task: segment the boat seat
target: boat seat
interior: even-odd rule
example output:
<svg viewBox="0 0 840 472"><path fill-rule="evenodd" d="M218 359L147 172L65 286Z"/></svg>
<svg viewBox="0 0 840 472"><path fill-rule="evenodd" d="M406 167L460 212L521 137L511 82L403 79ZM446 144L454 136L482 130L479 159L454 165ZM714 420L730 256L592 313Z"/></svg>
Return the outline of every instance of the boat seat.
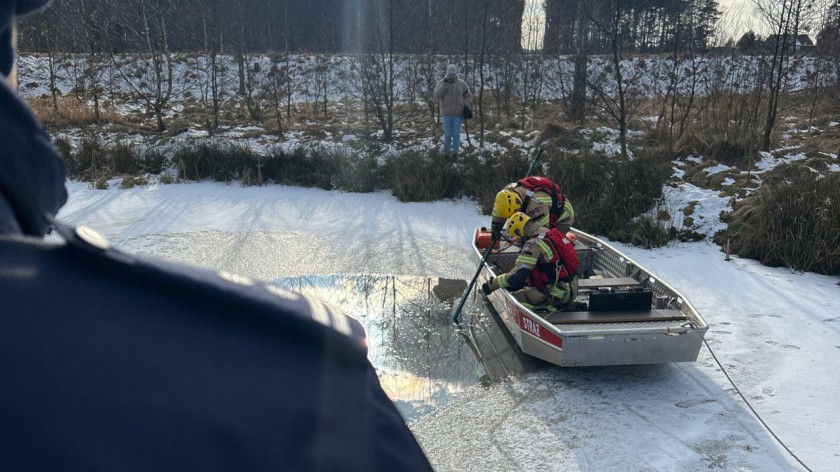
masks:
<svg viewBox="0 0 840 472"><path fill-rule="evenodd" d="M621 287L635 287L640 286L640 282L630 277L624 277L620 278L596 278L578 279L578 289L595 289Z"/></svg>
<svg viewBox="0 0 840 472"><path fill-rule="evenodd" d="M678 310L667 309L650 309L652 310L634 311L611 311L591 312L587 311L567 312L553 312L545 319L554 324L602 323L628 322L649 321L663 321L682 320L687 319L687 316Z"/></svg>

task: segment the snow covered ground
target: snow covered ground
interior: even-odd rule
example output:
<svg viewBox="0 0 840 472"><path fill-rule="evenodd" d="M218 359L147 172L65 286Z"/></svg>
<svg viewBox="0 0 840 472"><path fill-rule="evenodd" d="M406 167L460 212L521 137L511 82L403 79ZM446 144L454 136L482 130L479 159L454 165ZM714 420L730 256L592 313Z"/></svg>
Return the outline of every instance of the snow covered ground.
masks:
<svg viewBox="0 0 840 472"><path fill-rule="evenodd" d="M770 471L803 470L751 414L704 347L696 364L569 369L551 368L489 388L472 386L435 412L411 421L410 425L438 471L630 470L715 470ZM230 270L267 280L296 275L364 273L470 278L474 272L467 245L475 227L489 223L472 202L401 203L387 193L355 194L278 186L244 188L211 183L143 186L126 190L95 190L83 183L69 183L70 200L58 216L66 222L93 227L122 249L216 269ZM623 247L629 256L667 281L690 300L711 326L705 338L731 377L776 435L813 471L833 471L840 467L840 384L835 370L840 363L840 290L838 278L767 267L737 257L727 262L717 246L702 242L651 250ZM686 186L692 200L700 200L698 214L706 216L710 232L722 204L714 193Z"/></svg>

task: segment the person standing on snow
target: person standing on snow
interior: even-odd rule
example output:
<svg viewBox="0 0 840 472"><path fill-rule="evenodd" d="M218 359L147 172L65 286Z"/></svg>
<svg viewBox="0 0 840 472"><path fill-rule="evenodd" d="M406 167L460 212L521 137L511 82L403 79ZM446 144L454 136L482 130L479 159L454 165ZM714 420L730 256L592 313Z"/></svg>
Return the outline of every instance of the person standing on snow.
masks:
<svg viewBox="0 0 840 472"><path fill-rule="evenodd" d="M511 271L483 283L481 289L487 295L500 288L507 289L521 303L528 308L545 308L550 311L563 309L572 304L577 283L576 275L580 264L572 241L557 228L549 230L522 212L515 212L508 220L505 226L508 234L519 239L522 243L522 247Z"/></svg>
<svg viewBox="0 0 840 472"><path fill-rule="evenodd" d="M571 203L558 186L545 177L531 176L509 184L502 190L497 193L491 215L491 230L494 239L498 239L505 221L517 211L521 211L534 221L547 229L557 228L564 234L570 231L574 220L575 213Z"/></svg>
<svg viewBox="0 0 840 472"><path fill-rule="evenodd" d="M243 277L142 258L120 252L92 230L67 226L54 218L66 200L65 169L46 132L15 93L0 78L0 369L0 459L4 470L138 470L265 471L288 470L431 470L429 462L392 402L386 396L367 357L364 329L358 321L313 299ZM47 0L0 0L0 77L8 77L12 69L11 18L48 4ZM43 241L52 226L64 243Z"/></svg>
<svg viewBox="0 0 840 472"><path fill-rule="evenodd" d="M434 99L439 101L439 105L444 134L444 140L443 153L449 157L457 158L460 147L460 129L465 106L469 107L472 102L472 95L466 82L458 78L456 65L448 65L446 76L437 82L433 92Z"/></svg>

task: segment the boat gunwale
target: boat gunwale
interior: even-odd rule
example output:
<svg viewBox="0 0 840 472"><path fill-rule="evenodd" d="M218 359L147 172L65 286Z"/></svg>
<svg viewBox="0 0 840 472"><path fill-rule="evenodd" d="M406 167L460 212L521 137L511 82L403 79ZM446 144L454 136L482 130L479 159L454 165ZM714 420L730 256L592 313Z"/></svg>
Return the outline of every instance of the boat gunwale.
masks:
<svg viewBox="0 0 840 472"><path fill-rule="evenodd" d="M572 232L585 243L591 245L598 245L625 259L629 263L664 287L680 300L680 306L679 310L689 318L684 320L638 321L639 324L646 323L660 323L657 327L621 328L605 329L606 326L621 324L616 322L589 322L584 324L594 327L592 329L568 330L560 327L580 326L585 323L577 323L566 325L552 323L533 311L524 306L506 289L502 289L505 300L534 321L559 336L595 336L637 334L680 334L694 330L704 333L708 330L708 325L696 309L683 294L649 270L608 243L588 233L572 228ZM480 249L476 246L477 234L480 230L475 229L472 246L480 262L483 255ZM486 261L482 264L481 271L487 270L494 277L498 275ZM527 331L518 326L519 331L535 338L540 339ZM661 324L670 324L662 327ZM506 307L506 311L511 311Z"/></svg>

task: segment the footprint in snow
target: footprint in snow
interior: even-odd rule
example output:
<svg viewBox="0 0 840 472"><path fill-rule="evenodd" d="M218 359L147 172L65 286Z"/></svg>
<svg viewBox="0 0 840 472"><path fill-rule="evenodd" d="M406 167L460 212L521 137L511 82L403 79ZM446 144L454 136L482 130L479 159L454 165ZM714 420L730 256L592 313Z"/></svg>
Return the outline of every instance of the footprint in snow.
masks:
<svg viewBox="0 0 840 472"><path fill-rule="evenodd" d="M773 345L778 345L778 342L772 341L765 341L766 344Z"/></svg>
<svg viewBox="0 0 840 472"><path fill-rule="evenodd" d="M837 318L831 318L823 320L823 322L840 322L840 317L835 317Z"/></svg>
<svg viewBox="0 0 840 472"><path fill-rule="evenodd" d="M780 346L787 349L799 350L801 349L800 347L793 345L789 345L788 344Z"/></svg>
<svg viewBox="0 0 840 472"><path fill-rule="evenodd" d="M711 399L696 399L694 400L689 400L677 402L676 401L675 405L680 408L688 408L707 403L715 401Z"/></svg>

